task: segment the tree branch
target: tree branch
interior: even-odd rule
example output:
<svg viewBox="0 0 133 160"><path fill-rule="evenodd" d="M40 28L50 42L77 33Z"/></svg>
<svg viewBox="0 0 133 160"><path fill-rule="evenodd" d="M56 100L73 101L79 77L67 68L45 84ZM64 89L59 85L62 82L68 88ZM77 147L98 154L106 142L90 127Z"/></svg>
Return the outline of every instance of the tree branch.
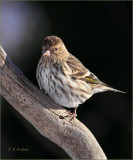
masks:
<svg viewBox="0 0 133 160"><path fill-rule="evenodd" d="M46 95L28 80L23 74L20 69L16 67L7 55L0 45L0 60L1 78L0 82L1 86L0 92L5 99L27 120L43 135L58 145L67 152L69 156L73 159L107 159L103 151L96 140L92 134L80 121L75 118L73 122L69 122L69 119L65 118L64 120L63 116L66 115L66 110L61 106L56 104Z"/></svg>

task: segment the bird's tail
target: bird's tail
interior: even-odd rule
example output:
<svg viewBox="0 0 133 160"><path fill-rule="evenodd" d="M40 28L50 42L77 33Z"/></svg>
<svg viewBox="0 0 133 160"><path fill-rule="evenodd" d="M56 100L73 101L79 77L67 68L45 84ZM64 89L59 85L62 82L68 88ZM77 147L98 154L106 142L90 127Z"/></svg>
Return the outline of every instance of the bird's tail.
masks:
<svg viewBox="0 0 133 160"><path fill-rule="evenodd" d="M103 85L101 85L97 88L94 89L94 93L103 92L107 91L111 91L123 93L127 93L126 92L115 89L103 83L101 84Z"/></svg>
<svg viewBox="0 0 133 160"><path fill-rule="evenodd" d="M103 85L102 88L104 91L111 91L123 93L127 93L126 92L115 89L106 85Z"/></svg>

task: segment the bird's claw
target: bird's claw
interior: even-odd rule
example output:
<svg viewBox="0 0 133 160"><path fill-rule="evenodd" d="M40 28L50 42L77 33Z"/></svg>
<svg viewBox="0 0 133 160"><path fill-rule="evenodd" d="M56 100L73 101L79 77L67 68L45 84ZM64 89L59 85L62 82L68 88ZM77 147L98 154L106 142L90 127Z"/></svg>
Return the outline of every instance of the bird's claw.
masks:
<svg viewBox="0 0 133 160"><path fill-rule="evenodd" d="M65 118L70 117L70 120L69 121L75 120L73 119L77 117L77 114L75 113L71 113L71 111L69 109L67 113L69 114L63 117Z"/></svg>

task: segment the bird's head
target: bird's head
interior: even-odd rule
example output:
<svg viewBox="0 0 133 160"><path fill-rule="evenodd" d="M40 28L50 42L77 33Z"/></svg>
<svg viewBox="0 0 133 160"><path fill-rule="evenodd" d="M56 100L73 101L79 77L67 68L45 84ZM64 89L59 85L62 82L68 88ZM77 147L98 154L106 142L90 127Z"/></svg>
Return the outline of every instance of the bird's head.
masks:
<svg viewBox="0 0 133 160"><path fill-rule="evenodd" d="M55 36L50 36L46 37L43 41L42 53L42 57L48 59L54 59L55 61L58 60L62 60L69 55L69 53L66 48L63 42L59 37Z"/></svg>

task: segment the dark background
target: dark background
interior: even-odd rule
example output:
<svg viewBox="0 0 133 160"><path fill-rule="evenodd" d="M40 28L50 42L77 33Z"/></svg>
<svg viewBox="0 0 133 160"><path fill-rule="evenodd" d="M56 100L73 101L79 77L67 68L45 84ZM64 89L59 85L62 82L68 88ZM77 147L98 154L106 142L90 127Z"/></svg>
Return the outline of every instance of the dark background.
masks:
<svg viewBox="0 0 133 160"><path fill-rule="evenodd" d="M108 92L97 94L95 95L78 108L77 112L78 116L77 118L87 126L91 130L109 159L132 159L132 116L131 97L132 70L131 66L132 50L132 9L131 2L49 2L45 2L1 2L1 22L0 26L1 32L1 43L4 49L13 61L33 83L37 85L35 74L37 64L41 55L42 39L49 35L56 35L62 38L68 50L73 54L92 72L99 77L99 79L111 86L120 90L127 92L126 94ZM16 111L9 105L7 101L2 98L2 108L1 117L2 121L1 125L2 129L2 158L31 158L44 158L69 158L65 152L52 142L41 135ZM13 151L13 148L18 148L28 148L29 152L21 152Z"/></svg>

